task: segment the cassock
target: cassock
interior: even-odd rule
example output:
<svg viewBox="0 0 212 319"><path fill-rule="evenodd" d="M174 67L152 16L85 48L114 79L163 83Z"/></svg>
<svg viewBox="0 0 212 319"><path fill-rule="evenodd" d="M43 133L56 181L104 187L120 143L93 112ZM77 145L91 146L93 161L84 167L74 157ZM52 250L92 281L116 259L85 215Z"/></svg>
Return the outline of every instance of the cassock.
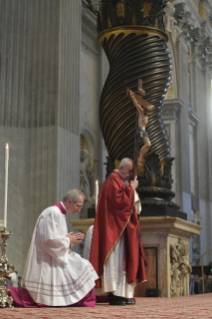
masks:
<svg viewBox="0 0 212 319"><path fill-rule="evenodd" d="M28 255L22 282L22 287L27 290L32 298L36 303L51 306L65 306L74 304L78 302L82 299L92 290L95 285L95 281L98 277L90 262L80 257L81 256L70 249L70 240L66 236L68 233L66 221L66 211L62 202L50 207L44 210L39 217L35 227Z"/></svg>
<svg viewBox="0 0 212 319"><path fill-rule="evenodd" d="M95 290L97 295L102 295L112 291L114 295L130 298L133 298L134 287L138 282L146 281L145 267L146 263L141 241L140 226L134 203L134 190L121 176L118 170L114 170L104 183L101 188L95 220L91 247L90 256L90 261L99 277Z"/></svg>

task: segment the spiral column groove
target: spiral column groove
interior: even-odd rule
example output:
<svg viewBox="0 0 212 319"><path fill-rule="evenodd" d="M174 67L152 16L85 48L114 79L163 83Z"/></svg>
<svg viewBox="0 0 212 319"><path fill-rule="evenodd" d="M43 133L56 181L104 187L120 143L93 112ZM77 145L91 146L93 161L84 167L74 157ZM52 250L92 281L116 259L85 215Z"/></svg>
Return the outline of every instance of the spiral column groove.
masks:
<svg viewBox="0 0 212 319"><path fill-rule="evenodd" d="M138 79L142 79L144 83L143 86L146 92L145 99L155 106L149 117L149 121L146 129L149 135L151 143L151 147L146 156L154 153L158 156L160 161L167 159L170 153L170 147L167 135L163 125L162 116L162 100L170 81L171 71L171 64L169 54L166 45L168 39L166 34L161 30L149 27L137 26L123 26L109 29L99 34L99 41L104 49L110 64L110 70L102 92L100 103L100 124L103 135L110 157L113 161L127 156L133 159L133 154L135 133L136 109L131 100L126 97L126 87L137 92Z"/></svg>

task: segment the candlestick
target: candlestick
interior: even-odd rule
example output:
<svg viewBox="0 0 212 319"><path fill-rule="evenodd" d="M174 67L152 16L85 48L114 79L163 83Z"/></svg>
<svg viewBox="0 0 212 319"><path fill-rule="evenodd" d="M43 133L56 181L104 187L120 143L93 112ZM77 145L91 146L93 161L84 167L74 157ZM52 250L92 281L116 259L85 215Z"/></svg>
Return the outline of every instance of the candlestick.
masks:
<svg viewBox="0 0 212 319"><path fill-rule="evenodd" d="M100 181L96 180L95 185L95 209L97 209L98 200L99 190L99 182Z"/></svg>
<svg viewBox="0 0 212 319"><path fill-rule="evenodd" d="M6 241L11 233L12 232L7 231L3 230L5 231L0 231L0 236L3 242L0 245L2 252L1 256L0 257L0 307L3 308L7 307L12 308L13 298L8 296L8 292L10 291L5 285L5 283L6 279L9 274L9 272L7 269L8 257L7 259L6 252L6 248L7 246Z"/></svg>
<svg viewBox="0 0 212 319"><path fill-rule="evenodd" d="M8 174L9 158L9 146L10 145L6 144L5 149L5 187L4 204L4 226L5 230L7 226L7 201L8 185Z"/></svg>

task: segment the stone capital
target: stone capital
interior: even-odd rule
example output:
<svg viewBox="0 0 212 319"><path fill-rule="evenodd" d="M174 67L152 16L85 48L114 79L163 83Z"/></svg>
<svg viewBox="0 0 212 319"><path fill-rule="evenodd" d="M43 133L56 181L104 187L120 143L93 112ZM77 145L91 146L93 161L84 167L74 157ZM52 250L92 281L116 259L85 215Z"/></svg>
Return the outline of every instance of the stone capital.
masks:
<svg viewBox="0 0 212 319"><path fill-rule="evenodd" d="M180 99L167 99L163 101L163 108L162 106L163 112L163 119L165 120L178 121L180 109L184 106L184 102Z"/></svg>
<svg viewBox="0 0 212 319"><path fill-rule="evenodd" d="M83 8L82 11L82 41L93 51L97 54L99 53L99 45L97 41L97 32L96 28L97 22L97 18L90 10L86 9Z"/></svg>
<svg viewBox="0 0 212 319"><path fill-rule="evenodd" d="M190 111L189 112L189 123L193 128L197 126L198 123L200 123L201 119L197 114L197 113L192 110Z"/></svg>

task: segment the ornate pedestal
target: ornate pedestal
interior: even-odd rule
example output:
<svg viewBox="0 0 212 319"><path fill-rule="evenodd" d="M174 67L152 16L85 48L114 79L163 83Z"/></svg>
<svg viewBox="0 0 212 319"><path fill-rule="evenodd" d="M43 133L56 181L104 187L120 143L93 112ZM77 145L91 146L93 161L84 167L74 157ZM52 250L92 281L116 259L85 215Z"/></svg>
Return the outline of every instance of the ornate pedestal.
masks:
<svg viewBox="0 0 212 319"><path fill-rule="evenodd" d="M12 297L10 297L9 298L8 293L10 290L5 287L6 275L7 277L9 273L7 270L7 264L8 260L6 254L6 248L7 246L6 241L11 233L11 232L4 230L5 231L0 231L0 235L3 242L3 243L0 244L2 252L2 254L0 257L0 307L5 308L3 307L7 307L11 308L12 306L13 301Z"/></svg>
<svg viewBox="0 0 212 319"><path fill-rule="evenodd" d="M169 297L189 295L189 273L191 270L189 263L189 241L192 235L195 234L199 235L202 227L198 225L176 217L141 217L140 222L142 237L142 242L146 252L148 266L147 267L147 284L139 284L136 288L136 296L146 296L146 289L156 289L160 297ZM70 222L75 230L80 230L85 234L87 230L94 222L94 219L87 219L85 220L75 220Z"/></svg>
<svg viewBox="0 0 212 319"><path fill-rule="evenodd" d="M142 217L140 220L142 239L143 246L147 249L151 247L157 248L157 268L158 284L159 296L164 297L171 297L185 295L189 295L189 273L191 270L189 263L189 246L188 244L192 234L200 234L201 226L176 217ZM152 275L151 267L155 267L150 263L147 269L147 277ZM154 282L153 278L151 278L149 288L153 288Z"/></svg>

